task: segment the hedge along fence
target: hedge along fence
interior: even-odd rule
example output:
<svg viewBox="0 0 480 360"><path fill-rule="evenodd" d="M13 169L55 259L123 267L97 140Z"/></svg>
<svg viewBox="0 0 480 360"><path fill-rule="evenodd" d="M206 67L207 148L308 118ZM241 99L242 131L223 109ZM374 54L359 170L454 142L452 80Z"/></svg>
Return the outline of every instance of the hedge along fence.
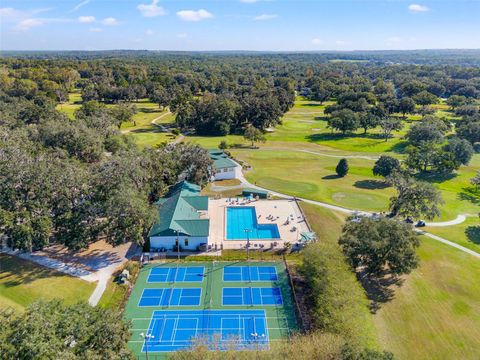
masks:
<svg viewBox="0 0 480 360"><path fill-rule="evenodd" d="M289 284L291 288L292 296L294 301L295 307L295 312L302 331L304 331L308 330L308 327L300 307L296 293L290 270L285 256L283 254L283 260L289 282Z"/></svg>

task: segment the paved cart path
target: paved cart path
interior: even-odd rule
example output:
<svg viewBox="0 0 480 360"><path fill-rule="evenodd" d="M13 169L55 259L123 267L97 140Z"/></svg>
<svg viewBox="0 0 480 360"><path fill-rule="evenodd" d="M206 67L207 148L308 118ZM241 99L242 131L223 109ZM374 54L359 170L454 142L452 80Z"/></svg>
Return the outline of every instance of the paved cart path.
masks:
<svg viewBox="0 0 480 360"><path fill-rule="evenodd" d="M345 208L319 201L303 198L295 198L301 201L337 211L349 214L357 214L372 215L372 213L368 212ZM438 236L418 229L416 231L437 241L453 247L480 259L480 253ZM266 191L273 195L278 197L291 199L292 196L278 192L252 184L245 178L243 172L239 180L243 183L242 184L248 187ZM466 215L460 215L455 219L450 221L435 223L428 223L427 226L449 226L459 224L465 221Z"/></svg>

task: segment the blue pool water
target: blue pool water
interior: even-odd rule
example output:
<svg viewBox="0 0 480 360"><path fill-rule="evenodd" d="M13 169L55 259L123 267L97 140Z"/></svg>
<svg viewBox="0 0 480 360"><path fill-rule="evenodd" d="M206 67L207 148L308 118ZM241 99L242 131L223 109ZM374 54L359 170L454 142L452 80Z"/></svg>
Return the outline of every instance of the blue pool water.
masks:
<svg viewBox="0 0 480 360"><path fill-rule="evenodd" d="M249 229L250 231L248 235L250 240L269 239L279 239L280 237L278 228L276 224L258 224L256 212L254 207L227 207L227 233L226 240L247 240L247 235L244 229Z"/></svg>

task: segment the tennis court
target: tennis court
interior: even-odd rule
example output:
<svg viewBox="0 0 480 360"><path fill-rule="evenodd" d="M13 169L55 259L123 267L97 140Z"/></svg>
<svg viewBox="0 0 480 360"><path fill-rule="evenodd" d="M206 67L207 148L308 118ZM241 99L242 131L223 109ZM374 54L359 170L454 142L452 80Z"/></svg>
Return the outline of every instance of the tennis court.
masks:
<svg viewBox="0 0 480 360"><path fill-rule="evenodd" d="M128 343L137 360L144 359L148 347L149 358L153 360L165 360L169 352L187 349L196 345L201 345L211 349L225 350L234 349L267 348L272 343L289 337L297 328L294 306L291 290L283 262L234 262L218 261L187 262L166 261L148 264L141 268L126 306L125 317L131 324L131 337Z"/></svg>
<svg viewBox="0 0 480 360"><path fill-rule="evenodd" d="M204 267L156 267L151 269L148 278L147 282L150 283L179 282L202 282L204 278Z"/></svg>
<svg viewBox="0 0 480 360"><path fill-rule="evenodd" d="M264 348L268 346L269 340L265 311L261 310L186 310L182 311L154 311L147 333L154 337L144 343L142 351L145 352L147 346L149 352L169 352L188 348L196 342L201 341L211 345L215 344L215 348L232 349Z"/></svg>
<svg viewBox="0 0 480 360"><path fill-rule="evenodd" d="M269 305L282 305L283 301L280 289L278 288L254 287L224 288L222 290L222 304L226 306L239 305L246 306Z"/></svg>
<svg viewBox="0 0 480 360"><path fill-rule="evenodd" d="M200 304L201 288L159 288L153 289L147 288L144 289L138 305L140 307L163 306L197 306Z"/></svg>
<svg viewBox="0 0 480 360"><path fill-rule="evenodd" d="M223 280L226 282L242 282L249 281L253 282L264 281L277 281L278 279L277 273L275 267L271 266L230 266L228 267L224 267Z"/></svg>

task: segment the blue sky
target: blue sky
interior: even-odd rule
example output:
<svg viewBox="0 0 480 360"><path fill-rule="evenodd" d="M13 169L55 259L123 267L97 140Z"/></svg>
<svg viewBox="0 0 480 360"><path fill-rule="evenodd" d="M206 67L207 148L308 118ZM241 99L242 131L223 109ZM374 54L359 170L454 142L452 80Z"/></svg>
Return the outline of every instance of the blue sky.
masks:
<svg viewBox="0 0 480 360"><path fill-rule="evenodd" d="M263 50L286 51L401 49L456 48L480 48L480 0L438 0L434 1L372 0L209 0L0 0L0 49L5 50L88 50L111 49L196 50Z"/></svg>

